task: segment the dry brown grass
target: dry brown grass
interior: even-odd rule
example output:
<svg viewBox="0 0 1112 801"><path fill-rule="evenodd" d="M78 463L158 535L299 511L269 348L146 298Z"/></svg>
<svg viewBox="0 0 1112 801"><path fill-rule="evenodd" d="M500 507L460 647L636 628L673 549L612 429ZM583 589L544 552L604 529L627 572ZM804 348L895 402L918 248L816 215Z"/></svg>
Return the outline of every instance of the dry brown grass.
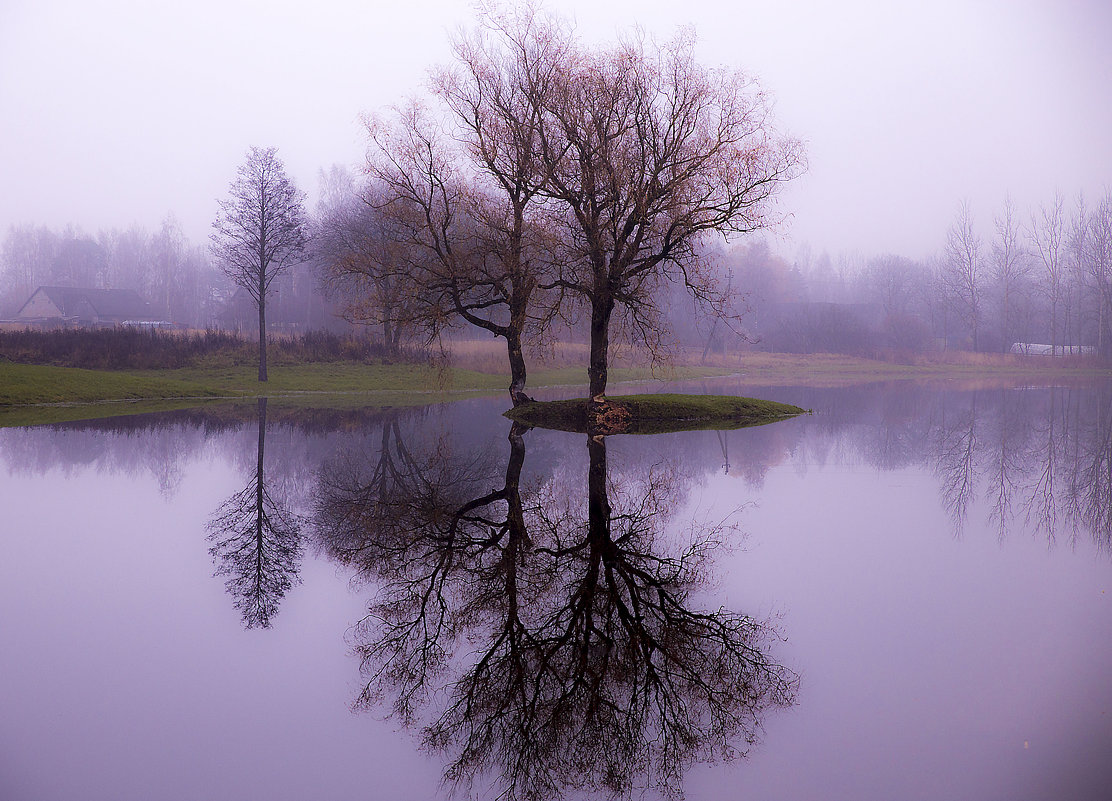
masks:
<svg viewBox="0 0 1112 801"><path fill-rule="evenodd" d="M494 374L509 374L505 341L498 339L448 341L443 343L442 350L451 366L465 369ZM585 343L558 342L547 346L525 348L525 356L528 366L541 369L586 368L589 358L589 346ZM647 352L619 346L611 348L610 363L612 367L648 366L652 361Z"/></svg>
<svg viewBox="0 0 1112 801"><path fill-rule="evenodd" d="M689 367L736 371L753 380L783 380L838 384L905 378L1000 378L1005 376L1060 377L1072 374L1109 374L1110 366L1093 356L1049 357L952 351L932 353L880 353L870 358L825 353L797 354L739 351L726 354L710 354L704 359L700 348L675 348L663 363L653 361L647 350L624 346L612 349L610 367L615 368L656 366L666 376L672 368ZM445 342L444 351L450 366L499 375L508 374L504 341L500 339ZM526 356L530 369L587 368L588 346L583 343L560 342L548 347L527 349Z"/></svg>

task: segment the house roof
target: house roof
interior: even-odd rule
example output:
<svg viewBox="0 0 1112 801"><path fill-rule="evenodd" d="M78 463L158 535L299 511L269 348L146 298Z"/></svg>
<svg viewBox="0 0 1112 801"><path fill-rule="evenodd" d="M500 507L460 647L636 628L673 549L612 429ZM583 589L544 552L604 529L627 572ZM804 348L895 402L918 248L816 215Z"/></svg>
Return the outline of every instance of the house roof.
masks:
<svg viewBox="0 0 1112 801"><path fill-rule="evenodd" d="M58 287L42 286L35 291L44 293L61 312L64 317L75 317L86 316L90 309L97 317L139 320L151 319L152 313L149 304L140 297L133 289L97 289L73 287Z"/></svg>

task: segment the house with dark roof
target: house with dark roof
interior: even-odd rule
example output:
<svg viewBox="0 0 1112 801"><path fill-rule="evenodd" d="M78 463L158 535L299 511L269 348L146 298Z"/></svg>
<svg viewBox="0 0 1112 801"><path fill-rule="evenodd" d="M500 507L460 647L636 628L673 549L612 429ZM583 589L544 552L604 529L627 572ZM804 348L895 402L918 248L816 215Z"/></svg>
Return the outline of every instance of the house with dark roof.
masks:
<svg viewBox="0 0 1112 801"><path fill-rule="evenodd" d="M15 315L14 321L31 325L65 325L94 327L127 324L150 325L158 322L149 305L134 290L120 289L96 289L72 287L44 287L36 289Z"/></svg>

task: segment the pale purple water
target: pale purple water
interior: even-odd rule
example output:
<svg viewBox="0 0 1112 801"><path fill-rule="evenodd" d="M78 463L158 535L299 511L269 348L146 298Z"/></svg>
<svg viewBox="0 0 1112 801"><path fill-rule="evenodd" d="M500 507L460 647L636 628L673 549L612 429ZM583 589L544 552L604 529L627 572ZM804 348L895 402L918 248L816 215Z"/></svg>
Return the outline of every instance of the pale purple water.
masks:
<svg viewBox="0 0 1112 801"><path fill-rule="evenodd" d="M1112 387L1095 384L1065 388L953 391L897 386L822 391L785 386L745 392L814 408L814 415L755 429L608 439L608 464L615 491L656 469L669 471L674 529L730 517L740 528L712 559L712 582L696 589L693 605L779 619L771 656L800 676L794 706L763 710L763 735L745 758L728 765L694 765L684 778L688 798L817 799L1101 799L1112 796ZM442 797L442 761L419 750L416 735L373 713L350 711L362 685L351 632L374 592L306 528L295 578L267 628L246 628L209 551L205 524L224 500L244 486L256 467L258 427L249 409L238 416L191 414L0 431L0 799L429 799ZM319 467L345 452L375 464L389 414L289 417L271 402L265 438L268 485L289 509L310 518ZM490 454L490 482L504 474L508 429L501 400L480 400L398 413L397 432L414 453ZM525 434L524 486L586 487L585 436L535 430Z"/></svg>

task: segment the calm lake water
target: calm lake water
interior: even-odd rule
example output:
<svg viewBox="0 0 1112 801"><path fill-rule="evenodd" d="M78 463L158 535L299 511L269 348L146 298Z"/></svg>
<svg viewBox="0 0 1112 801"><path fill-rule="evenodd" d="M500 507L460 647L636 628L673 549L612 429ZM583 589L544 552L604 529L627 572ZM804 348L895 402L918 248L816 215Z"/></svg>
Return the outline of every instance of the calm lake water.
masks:
<svg viewBox="0 0 1112 801"><path fill-rule="evenodd" d="M589 440L584 434L512 429L498 398L403 410L311 411L270 403L0 431L0 799L435 799L469 788L475 796L604 797L613 790L712 799L1102 799L1112 787L1112 384L991 388L899 384L841 389L731 387L728 379L703 386L799 404L814 414L754 429Z"/></svg>

